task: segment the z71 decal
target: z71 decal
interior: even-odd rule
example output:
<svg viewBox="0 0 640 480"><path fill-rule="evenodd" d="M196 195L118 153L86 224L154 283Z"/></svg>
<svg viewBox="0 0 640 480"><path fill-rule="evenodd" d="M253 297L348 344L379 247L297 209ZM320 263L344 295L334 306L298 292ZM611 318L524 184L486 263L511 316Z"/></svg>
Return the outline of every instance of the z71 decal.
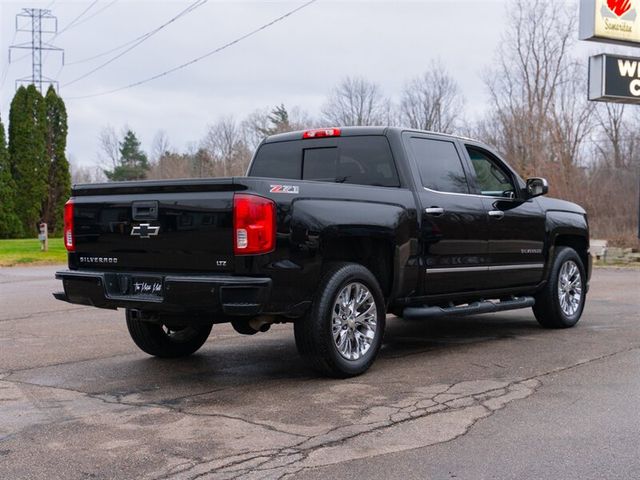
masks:
<svg viewBox="0 0 640 480"><path fill-rule="evenodd" d="M270 193L277 193L298 194L299 192L299 186L293 185L270 185Z"/></svg>

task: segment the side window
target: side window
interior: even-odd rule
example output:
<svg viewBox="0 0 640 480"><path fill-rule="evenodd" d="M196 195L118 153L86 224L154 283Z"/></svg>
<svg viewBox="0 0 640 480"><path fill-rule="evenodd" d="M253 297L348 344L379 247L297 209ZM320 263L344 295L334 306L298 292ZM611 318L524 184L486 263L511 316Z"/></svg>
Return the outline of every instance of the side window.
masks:
<svg viewBox="0 0 640 480"><path fill-rule="evenodd" d="M399 187L400 183L388 140L383 136L364 136L360 137L345 137L339 142L340 150L340 161L338 175L346 183L387 187Z"/></svg>
<svg viewBox="0 0 640 480"><path fill-rule="evenodd" d="M467 181L460 158L453 142L415 137L411 137L409 141L420 172L423 186L436 191L468 194L469 190Z"/></svg>
<svg viewBox="0 0 640 480"><path fill-rule="evenodd" d="M470 147L467 148L476 177L476 181L481 194L487 196L512 198L515 194L515 189L509 175L504 171L502 167L487 155L481 151Z"/></svg>

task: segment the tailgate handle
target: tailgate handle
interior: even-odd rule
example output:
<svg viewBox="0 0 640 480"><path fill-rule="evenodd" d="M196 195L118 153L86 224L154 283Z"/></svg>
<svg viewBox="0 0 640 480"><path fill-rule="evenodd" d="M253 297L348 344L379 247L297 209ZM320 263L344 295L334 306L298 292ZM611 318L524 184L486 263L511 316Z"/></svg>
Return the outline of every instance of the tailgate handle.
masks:
<svg viewBox="0 0 640 480"><path fill-rule="evenodd" d="M158 216L158 201L146 201L144 202L132 202L132 216L133 220L157 220Z"/></svg>

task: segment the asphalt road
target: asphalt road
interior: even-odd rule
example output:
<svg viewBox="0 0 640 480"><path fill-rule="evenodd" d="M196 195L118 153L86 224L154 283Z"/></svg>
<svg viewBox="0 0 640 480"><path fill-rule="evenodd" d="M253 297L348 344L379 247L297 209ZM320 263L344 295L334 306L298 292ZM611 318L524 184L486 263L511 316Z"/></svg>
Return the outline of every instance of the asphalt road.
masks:
<svg viewBox="0 0 640 480"><path fill-rule="evenodd" d="M576 328L554 332L539 328L530 310L415 323L390 318L383 351L371 370L361 377L342 381L317 378L297 357L291 326L275 326L270 332L249 337L238 336L229 326L216 326L207 344L191 359L157 360L138 351L128 336L122 313L68 305L54 300L49 293L61 287L53 278L54 267L0 269L0 479L183 479L270 478L329 479L352 478L383 479L640 479L640 270L595 270L585 314Z"/></svg>

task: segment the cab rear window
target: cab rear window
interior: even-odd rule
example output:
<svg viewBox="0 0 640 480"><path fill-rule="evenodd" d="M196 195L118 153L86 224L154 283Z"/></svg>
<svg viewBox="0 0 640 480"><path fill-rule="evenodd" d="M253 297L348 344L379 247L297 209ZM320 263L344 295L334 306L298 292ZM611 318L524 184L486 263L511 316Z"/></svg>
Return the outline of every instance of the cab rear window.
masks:
<svg viewBox="0 0 640 480"><path fill-rule="evenodd" d="M257 152L249 175L255 177L264 177L290 179L297 179L399 188L400 184L388 141L385 136L357 136L311 140L298 140L263 144Z"/></svg>

